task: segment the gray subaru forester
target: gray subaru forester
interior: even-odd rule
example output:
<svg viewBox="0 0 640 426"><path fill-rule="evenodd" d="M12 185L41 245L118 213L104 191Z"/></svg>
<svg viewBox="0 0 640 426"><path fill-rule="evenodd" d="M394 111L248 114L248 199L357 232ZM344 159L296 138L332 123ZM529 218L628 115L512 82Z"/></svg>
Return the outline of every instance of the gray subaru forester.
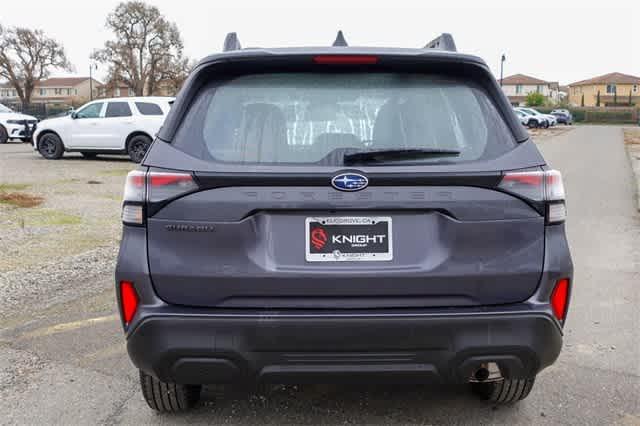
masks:
<svg viewBox="0 0 640 426"><path fill-rule="evenodd" d="M116 291L129 354L140 375L142 391L149 406L158 411L183 411L198 402L202 385L238 383L314 383L357 382L468 383L483 398L494 403L512 403L528 396L537 374L559 357L572 284L573 267L565 234L565 196L560 172L550 169L514 113L486 64L478 57L457 53L452 37L446 33L419 49L349 47L340 32L332 47L242 49L234 32L225 39L224 52L202 59L183 86L163 126L141 165L127 176L122 214L123 232L116 273Z"/></svg>

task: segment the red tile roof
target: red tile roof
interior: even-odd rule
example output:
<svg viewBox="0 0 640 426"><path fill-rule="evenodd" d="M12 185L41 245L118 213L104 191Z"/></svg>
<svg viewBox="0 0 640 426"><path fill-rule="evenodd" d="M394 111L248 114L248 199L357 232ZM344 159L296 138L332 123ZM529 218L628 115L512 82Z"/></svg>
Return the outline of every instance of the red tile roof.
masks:
<svg viewBox="0 0 640 426"><path fill-rule="evenodd" d="M549 84L549 82L536 78L522 74L517 74L503 78L502 85L540 85Z"/></svg>
<svg viewBox="0 0 640 426"><path fill-rule="evenodd" d="M73 87L89 79L89 77L64 77L60 78L51 78L40 81L36 86L39 87Z"/></svg>
<svg viewBox="0 0 640 426"><path fill-rule="evenodd" d="M73 87L89 79L89 77L62 77L60 78L51 78L42 80L38 83L36 83L36 88L43 87L68 88ZM5 81L6 82L0 82L0 87L7 88L11 88L13 87L10 83ZM99 85L103 85L98 80L94 79L93 81Z"/></svg>
<svg viewBox="0 0 640 426"><path fill-rule="evenodd" d="M640 77L630 75L616 72L603 75L589 79L576 82L568 85L571 86L576 86L598 84L640 84Z"/></svg>

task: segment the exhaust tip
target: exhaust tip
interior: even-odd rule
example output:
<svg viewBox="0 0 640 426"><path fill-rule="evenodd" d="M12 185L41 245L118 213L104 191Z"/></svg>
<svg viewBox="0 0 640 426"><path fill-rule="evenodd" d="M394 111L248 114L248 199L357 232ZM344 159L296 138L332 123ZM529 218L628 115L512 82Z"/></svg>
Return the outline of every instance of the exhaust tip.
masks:
<svg viewBox="0 0 640 426"><path fill-rule="evenodd" d="M479 366L473 373L469 380L470 382L474 382L478 383L483 382L491 382L504 380L501 371L497 363L493 362L489 362L480 364Z"/></svg>
<svg viewBox="0 0 640 426"><path fill-rule="evenodd" d="M474 375L475 379L480 382L485 381L489 378L490 374L489 370L486 368L482 367L477 370L476 371Z"/></svg>

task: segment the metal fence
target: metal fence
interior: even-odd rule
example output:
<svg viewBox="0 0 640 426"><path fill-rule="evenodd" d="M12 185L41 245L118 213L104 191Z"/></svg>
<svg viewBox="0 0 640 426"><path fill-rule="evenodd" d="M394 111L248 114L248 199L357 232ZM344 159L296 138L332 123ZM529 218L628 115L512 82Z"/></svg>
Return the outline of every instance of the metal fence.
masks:
<svg viewBox="0 0 640 426"><path fill-rule="evenodd" d="M72 105L60 104L45 104L39 103L26 106L19 103L7 105L14 110L14 111L33 116L39 119L44 119L67 114L72 109Z"/></svg>

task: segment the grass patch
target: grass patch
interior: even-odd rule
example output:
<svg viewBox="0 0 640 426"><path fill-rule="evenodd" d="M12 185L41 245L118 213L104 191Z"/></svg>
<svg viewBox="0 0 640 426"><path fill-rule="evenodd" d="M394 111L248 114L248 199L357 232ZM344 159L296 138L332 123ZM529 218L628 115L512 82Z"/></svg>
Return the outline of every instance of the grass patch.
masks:
<svg viewBox="0 0 640 426"><path fill-rule="evenodd" d="M81 217L65 213L60 211L54 210L43 210L44 214L40 216L35 218L31 225L42 226L74 225L82 223L82 219Z"/></svg>
<svg viewBox="0 0 640 426"><path fill-rule="evenodd" d="M66 213L58 210L48 209L32 209L30 210L21 210L23 211L14 210L12 221L18 224L22 227L42 227L68 225L74 225L82 223L82 217Z"/></svg>
<svg viewBox="0 0 640 426"><path fill-rule="evenodd" d="M100 195L100 198L113 201L118 201L118 202L122 201L122 195L116 194L103 194L105 195Z"/></svg>
<svg viewBox="0 0 640 426"><path fill-rule="evenodd" d="M21 191L30 188L31 185L27 184L19 184L21 183L14 184L10 184L6 183L8 184L0 184L0 192L19 191Z"/></svg>
<svg viewBox="0 0 640 426"><path fill-rule="evenodd" d="M30 208L38 206L44 202L44 198L20 192L0 192L0 203L7 204L17 207L22 208Z"/></svg>
<svg viewBox="0 0 640 426"><path fill-rule="evenodd" d="M640 145L640 130L630 129L625 129L624 132L624 140L625 144L630 145Z"/></svg>
<svg viewBox="0 0 640 426"><path fill-rule="evenodd" d="M55 181L51 182L54 184L68 184L77 183L81 182L81 179L75 178L70 178L66 179L62 179Z"/></svg>
<svg viewBox="0 0 640 426"><path fill-rule="evenodd" d="M113 169L115 170L110 170L100 171L99 174L105 176L125 176L132 170L130 169Z"/></svg>

